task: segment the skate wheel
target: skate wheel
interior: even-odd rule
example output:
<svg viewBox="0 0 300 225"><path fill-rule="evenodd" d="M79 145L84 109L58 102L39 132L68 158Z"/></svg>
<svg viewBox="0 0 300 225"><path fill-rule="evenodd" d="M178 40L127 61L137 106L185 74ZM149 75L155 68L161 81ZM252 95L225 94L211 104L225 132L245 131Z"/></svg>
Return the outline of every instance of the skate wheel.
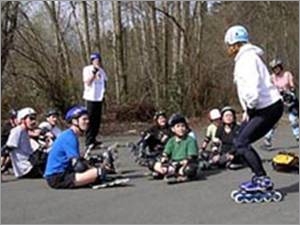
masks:
<svg viewBox="0 0 300 225"><path fill-rule="evenodd" d="M245 203L253 203L255 200L256 199L246 198L244 200Z"/></svg>
<svg viewBox="0 0 300 225"><path fill-rule="evenodd" d="M230 195L231 199L234 199L237 194L239 194L239 190L233 190Z"/></svg>
<svg viewBox="0 0 300 225"><path fill-rule="evenodd" d="M268 203L272 201L272 194L271 193L267 193L263 198L264 202Z"/></svg>
<svg viewBox="0 0 300 225"><path fill-rule="evenodd" d="M273 201L278 202L280 202L283 198L283 194L281 192L277 191L275 193L274 191L273 197Z"/></svg>
<svg viewBox="0 0 300 225"><path fill-rule="evenodd" d="M263 202L264 200L264 198L263 198L259 196L254 198L254 202L259 203Z"/></svg>
<svg viewBox="0 0 300 225"><path fill-rule="evenodd" d="M235 198L234 196L234 201L239 204L246 202L245 201L244 195L240 194L236 194Z"/></svg>
<svg viewBox="0 0 300 225"><path fill-rule="evenodd" d="M255 196L253 194L247 193L244 195L244 202L247 203L253 203L255 200Z"/></svg>

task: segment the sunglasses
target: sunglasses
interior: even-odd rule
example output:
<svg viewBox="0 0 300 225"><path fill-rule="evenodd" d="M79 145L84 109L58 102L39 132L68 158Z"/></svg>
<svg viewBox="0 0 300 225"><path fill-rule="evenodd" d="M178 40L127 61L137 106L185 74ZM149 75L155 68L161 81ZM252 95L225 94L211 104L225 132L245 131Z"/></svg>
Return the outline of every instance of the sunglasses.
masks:
<svg viewBox="0 0 300 225"><path fill-rule="evenodd" d="M36 120L36 116L34 115L30 115L27 117L31 120Z"/></svg>

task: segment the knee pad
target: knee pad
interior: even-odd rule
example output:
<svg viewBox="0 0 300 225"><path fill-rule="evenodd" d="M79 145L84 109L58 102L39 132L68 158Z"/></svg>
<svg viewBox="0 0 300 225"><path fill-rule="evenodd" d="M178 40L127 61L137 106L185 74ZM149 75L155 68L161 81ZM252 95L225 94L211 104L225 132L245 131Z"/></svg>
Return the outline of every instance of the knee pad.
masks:
<svg viewBox="0 0 300 225"><path fill-rule="evenodd" d="M221 154L220 157L219 162L218 163L220 167L225 167L228 161L228 160L225 154Z"/></svg>
<svg viewBox="0 0 300 225"><path fill-rule="evenodd" d="M294 116L295 117L289 116L290 124L293 129L294 129L299 127L298 118Z"/></svg>
<svg viewBox="0 0 300 225"><path fill-rule="evenodd" d="M86 161L87 160L85 160L81 158L72 158L71 161L71 165L72 171L74 171L76 173L80 173L84 172L88 169L88 165Z"/></svg>
<svg viewBox="0 0 300 225"><path fill-rule="evenodd" d="M197 175L198 165L195 163L190 163L184 167L183 171L184 175L190 178L192 178L196 176Z"/></svg>

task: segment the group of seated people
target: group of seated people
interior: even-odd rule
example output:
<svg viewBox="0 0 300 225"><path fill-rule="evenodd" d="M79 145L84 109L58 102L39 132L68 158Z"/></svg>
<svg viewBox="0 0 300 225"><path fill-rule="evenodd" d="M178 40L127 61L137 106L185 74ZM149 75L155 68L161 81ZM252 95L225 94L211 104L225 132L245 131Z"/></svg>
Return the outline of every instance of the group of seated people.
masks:
<svg viewBox="0 0 300 225"><path fill-rule="evenodd" d="M82 158L79 147L79 136L83 136L89 124L88 112L84 106L73 106L66 114L65 119L70 128L62 132L57 125L59 114L56 110L50 109L45 114L45 121L37 125L37 114L34 109L27 107L17 111L11 111L9 120L2 129L1 171L2 175L11 165L16 178L37 178L44 177L51 188L72 188L101 182L106 179L108 169L101 164L96 166L91 164ZM220 111L215 109L210 112L211 123L207 129L207 133L200 149L198 146L197 139L184 116L178 113L174 114L168 119L165 113L159 110L154 116L154 126L142 133L140 141L135 146L135 155L140 164L149 168L154 178L174 179L178 181L185 181L196 177L199 169L199 158L206 161L212 166L235 168L242 163L242 159L236 155L233 145L233 140L239 127L236 121L235 111L230 107L225 107Z"/></svg>
<svg viewBox="0 0 300 225"><path fill-rule="evenodd" d="M101 183L109 179L106 175L112 173L114 168L111 152L108 150L94 157L85 157L80 150L79 137L84 135L89 125L88 111L84 106L76 105L70 108L67 112L64 119L68 125L68 129L61 131L57 126L58 119L59 115L57 111L52 109L46 112L45 120L38 125L37 120L37 114L35 110L29 107L23 108L17 111L11 111L9 120L3 128L2 132L1 167L1 177L8 169L12 167L14 176L20 179L25 178L44 178L50 187L58 189L61 188L74 188L92 185Z"/></svg>
<svg viewBox="0 0 300 225"><path fill-rule="evenodd" d="M205 161L201 169L218 168L239 169L245 166L242 156L237 154L234 145L234 139L239 129L239 125L236 118L236 112L232 107L226 106L220 110L218 109L212 109L209 113L210 123L206 130L206 134L202 144L198 147L197 139L195 134L191 129L185 117L179 114L174 114L168 119L164 112L157 112L154 117L154 125L149 129L143 132L140 139L132 149L136 161L142 166L147 166L152 172L154 178L172 177L176 176L178 180L185 180L196 176L196 172L199 168L198 160Z"/></svg>
<svg viewBox="0 0 300 225"><path fill-rule="evenodd" d="M57 110L49 109L45 114L45 120L38 125L36 119L37 115L36 111L31 108L27 107L17 111L13 109L9 111L9 119L3 124L1 135L1 172L2 174L8 171L12 167L16 176L21 178L23 175L32 176L41 176L43 172L36 168L31 168L29 161L25 164L22 160L27 158L33 161L35 154L30 154L33 152L48 152L54 140L58 137L62 130L57 126L59 114ZM21 155L25 152L25 156Z"/></svg>
<svg viewBox="0 0 300 225"><path fill-rule="evenodd" d="M212 109L209 114L209 118L211 122L207 129L205 137L201 147L200 152L202 158L208 160L210 166L215 167L233 169L238 169L244 167L244 162L242 157L236 153L234 145L234 139L239 131L239 124L237 123L236 114L235 110L231 106L226 106L220 110L216 109Z"/></svg>

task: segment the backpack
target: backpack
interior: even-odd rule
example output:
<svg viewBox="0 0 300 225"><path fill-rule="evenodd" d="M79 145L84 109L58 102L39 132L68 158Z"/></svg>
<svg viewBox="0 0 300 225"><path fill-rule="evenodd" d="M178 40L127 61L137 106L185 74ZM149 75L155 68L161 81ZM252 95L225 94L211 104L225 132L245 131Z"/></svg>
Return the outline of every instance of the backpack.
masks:
<svg viewBox="0 0 300 225"><path fill-rule="evenodd" d="M292 152L282 151L278 153L272 158L272 166L274 170L284 172L290 172L295 171L299 172L299 158L298 154Z"/></svg>

